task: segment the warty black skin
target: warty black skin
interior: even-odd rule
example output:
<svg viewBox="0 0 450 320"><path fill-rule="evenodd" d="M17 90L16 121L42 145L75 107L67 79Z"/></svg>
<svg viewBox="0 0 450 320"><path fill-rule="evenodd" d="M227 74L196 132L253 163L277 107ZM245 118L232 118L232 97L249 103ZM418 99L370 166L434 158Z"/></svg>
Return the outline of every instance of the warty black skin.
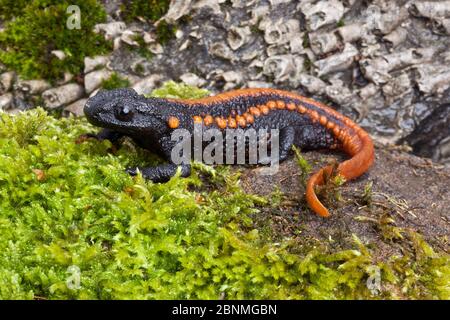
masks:
<svg viewBox="0 0 450 320"><path fill-rule="evenodd" d="M242 114L250 107L264 104L271 100L305 105L309 109L316 110L321 116L324 112L315 106L288 98L281 95L265 94L249 97L237 97L209 105L199 104L187 105L178 101L159 98L147 98L142 95L138 95L133 89L116 89L108 91L101 91L89 99L84 108L84 112L89 122L104 129L97 134L87 135L101 140L105 139L110 140L114 145L123 135L131 138L141 147L158 154L169 162L156 167L148 167L128 168L127 172L133 175L139 170L145 178L158 182L168 181L176 172L178 166L171 161L171 150L177 142L171 140L172 129L168 126L168 119L175 116L179 121L179 128L183 128L192 133L194 128L193 116L202 115L220 116L226 118L230 115ZM306 115L287 110L271 110L268 114L255 117L253 124L248 124L244 131L250 128L259 129L280 129L279 162L286 159L293 145L297 146L303 149L312 149L329 148L338 142L329 131L318 123L314 123ZM181 164L181 176L185 177L190 175L190 164ZM214 123L204 129L215 128L220 128ZM332 119L337 124L341 123L339 119ZM325 115L330 118L329 114Z"/></svg>

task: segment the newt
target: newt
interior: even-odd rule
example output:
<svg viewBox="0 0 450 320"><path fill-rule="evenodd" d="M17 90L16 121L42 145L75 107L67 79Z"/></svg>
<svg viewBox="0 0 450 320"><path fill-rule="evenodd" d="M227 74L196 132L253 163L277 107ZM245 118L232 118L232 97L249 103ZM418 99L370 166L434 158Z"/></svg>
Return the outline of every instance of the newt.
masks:
<svg viewBox="0 0 450 320"><path fill-rule="evenodd" d="M135 176L139 170L144 178L157 182L167 181L176 173L178 166L171 161L171 153L176 142L171 140L173 130L180 128L193 132L195 122L206 128L215 128L222 131L229 128L279 129L279 162L286 160L293 145L303 149L341 149L351 157L334 168L347 181L359 177L369 169L374 161L374 146L369 134L350 119L331 108L312 99L293 93L281 90L265 89L241 89L199 99L180 99L148 98L138 94L132 89L116 89L108 91L101 91L87 101L83 111L91 124L104 128L99 133L91 136L101 140L106 138L115 144L122 136L129 136L140 146L162 156L169 163L153 167L128 168L127 172ZM321 169L309 178L306 188L306 199L309 206L314 212L323 217L327 217L331 214L317 198L314 187L325 183L325 176L333 173L333 166L329 165ZM190 175L190 164L181 164L181 176L185 177Z"/></svg>

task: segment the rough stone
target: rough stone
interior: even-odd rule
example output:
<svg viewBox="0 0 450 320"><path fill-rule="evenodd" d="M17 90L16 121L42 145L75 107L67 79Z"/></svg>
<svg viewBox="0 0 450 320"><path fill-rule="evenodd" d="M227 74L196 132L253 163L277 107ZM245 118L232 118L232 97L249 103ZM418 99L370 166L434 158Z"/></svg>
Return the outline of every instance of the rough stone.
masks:
<svg viewBox="0 0 450 320"><path fill-rule="evenodd" d="M106 69L103 69L99 70L93 71L85 75L84 83L86 92L88 95L96 89L99 88L102 82L110 78L113 73L112 71Z"/></svg>
<svg viewBox="0 0 450 320"><path fill-rule="evenodd" d="M69 83L60 87L52 88L47 90L42 93L42 97L44 101L46 107L52 109L68 104L79 99L83 97L84 91L83 87L77 84L73 83Z"/></svg>

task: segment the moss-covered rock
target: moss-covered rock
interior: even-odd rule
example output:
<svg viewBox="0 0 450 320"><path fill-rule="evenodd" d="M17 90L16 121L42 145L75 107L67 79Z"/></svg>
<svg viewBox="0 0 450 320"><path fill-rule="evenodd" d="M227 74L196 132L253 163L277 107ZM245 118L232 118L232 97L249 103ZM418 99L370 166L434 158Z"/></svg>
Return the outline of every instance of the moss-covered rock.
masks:
<svg viewBox="0 0 450 320"><path fill-rule="evenodd" d="M128 79L122 77L115 72L109 77L109 78L103 81L102 80L101 87L104 89L109 90L119 88L123 88L127 87L131 84L130 83Z"/></svg>
<svg viewBox="0 0 450 320"><path fill-rule="evenodd" d="M187 85L183 83L177 83L173 81L166 81L163 86L159 88L154 90L151 95L152 96L163 98L171 98L175 99L177 98L194 99L201 98L207 96L209 92L205 89L201 89Z"/></svg>
<svg viewBox="0 0 450 320"><path fill-rule="evenodd" d="M142 17L154 22L160 18L169 10L170 0L123 0L121 6L120 5L122 16L126 22L130 22L134 20L138 17Z"/></svg>
<svg viewBox="0 0 450 320"><path fill-rule="evenodd" d="M105 21L106 15L102 5L95 0L83 0L76 3L80 10L80 29L69 29L66 22L70 16L66 9L73 3L71 1L39 0L20 2L16 5L5 7L1 5L0 16L13 19L6 22L4 31L0 33L0 62L17 71L25 78L43 78L53 81L61 77L66 71L76 75L83 70L84 57L103 53L110 49L110 45L104 41L103 37L93 32L94 25ZM61 60L51 52L56 50L61 50L65 55L65 59ZM7 0L2 0L2 2L10 2Z"/></svg>
<svg viewBox="0 0 450 320"><path fill-rule="evenodd" d="M168 11L170 4L170 0L123 0L121 6L121 15L126 22L131 22L135 20L139 17L147 19L152 22L158 21ZM169 24L166 21L162 20L155 26L155 34L159 43L163 44L173 38L177 29L175 25Z"/></svg>

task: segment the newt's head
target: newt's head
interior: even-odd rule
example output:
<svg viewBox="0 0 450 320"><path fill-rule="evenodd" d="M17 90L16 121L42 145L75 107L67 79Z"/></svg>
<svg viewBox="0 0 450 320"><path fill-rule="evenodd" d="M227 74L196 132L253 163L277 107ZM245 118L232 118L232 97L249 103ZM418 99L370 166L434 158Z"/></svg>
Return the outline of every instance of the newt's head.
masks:
<svg viewBox="0 0 450 320"><path fill-rule="evenodd" d="M165 109L157 106L161 104L161 99L151 98L146 98L132 89L116 89L112 90L101 90L94 96L88 99L84 108L84 112L89 122L99 127L111 129L121 132L126 133L162 132L167 131L167 126L163 112Z"/></svg>

